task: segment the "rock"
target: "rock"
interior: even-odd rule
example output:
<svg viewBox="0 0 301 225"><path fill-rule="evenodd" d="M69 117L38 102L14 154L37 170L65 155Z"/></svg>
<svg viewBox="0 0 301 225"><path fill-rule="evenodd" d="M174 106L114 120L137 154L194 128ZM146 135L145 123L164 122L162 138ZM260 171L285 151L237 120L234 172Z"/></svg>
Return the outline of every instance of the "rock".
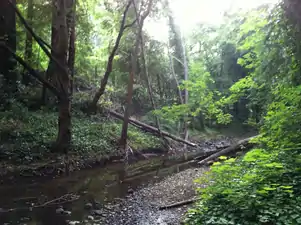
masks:
<svg viewBox="0 0 301 225"><path fill-rule="evenodd" d="M100 216L104 213L100 210L92 210L92 214Z"/></svg>
<svg viewBox="0 0 301 225"><path fill-rule="evenodd" d="M56 209L56 213L61 214L64 212L64 209L61 207Z"/></svg>
<svg viewBox="0 0 301 225"><path fill-rule="evenodd" d="M85 209L91 209L93 206L93 204L91 203L86 203L85 205Z"/></svg>
<svg viewBox="0 0 301 225"><path fill-rule="evenodd" d="M129 194L132 194L134 192L132 188L129 188L128 191Z"/></svg>
<svg viewBox="0 0 301 225"><path fill-rule="evenodd" d="M86 218L89 220L94 220L94 217L91 215L90 215Z"/></svg>
<svg viewBox="0 0 301 225"><path fill-rule="evenodd" d="M80 222L78 221L70 221L69 220L68 225L73 225L80 224Z"/></svg>
<svg viewBox="0 0 301 225"><path fill-rule="evenodd" d="M71 211L63 211L63 213L67 215L71 215Z"/></svg>

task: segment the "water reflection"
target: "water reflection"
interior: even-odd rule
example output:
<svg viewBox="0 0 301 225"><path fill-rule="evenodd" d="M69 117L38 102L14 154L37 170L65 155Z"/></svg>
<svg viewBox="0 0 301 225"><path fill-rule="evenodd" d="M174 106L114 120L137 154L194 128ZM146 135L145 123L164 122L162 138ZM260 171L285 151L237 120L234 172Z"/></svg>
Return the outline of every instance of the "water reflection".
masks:
<svg viewBox="0 0 301 225"><path fill-rule="evenodd" d="M149 161L139 162L129 167L126 177L123 168L123 164L112 165L106 168L86 170L77 172L68 177L64 177L48 181L41 183L17 185L9 186L0 186L0 208L5 209L19 209L11 212L0 213L0 224L4 224L51 225L77 224L65 221L86 221L79 224L89 224L89 219L94 218L91 215L91 204L93 204L94 213L101 213L96 210L105 208L106 203L114 201L115 198L122 198L135 189L140 186L162 178L168 174L176 172L187 167L187 165L183 165L181 169L178 165L166 169L162 168L156 177L156 169L160 166L160 160L154 159ZM72 193L80 195L79 199L71 203L61 204L65 212L61 214L56 212L60 205L29 209L32 206L40 205L48 201L67 194ZM133 176L138 174L143 174L140 176ZM151 172L146 172L151 169Z"/></svg>

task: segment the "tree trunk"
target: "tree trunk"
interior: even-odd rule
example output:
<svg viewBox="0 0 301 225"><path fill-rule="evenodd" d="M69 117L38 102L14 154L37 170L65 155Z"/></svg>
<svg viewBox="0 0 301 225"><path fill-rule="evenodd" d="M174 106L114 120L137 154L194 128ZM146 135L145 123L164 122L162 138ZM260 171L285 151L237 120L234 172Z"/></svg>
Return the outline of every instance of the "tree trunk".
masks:
<svg viewBox="0 0 301 225"><path fill-rule="evenodd" d="M129 118L129 123L138 128L146 132L149 132L157 136L159 136L159 132L157 128L141 122L132 118ZM188 141L186 141L183 139L179 137L177 137L167 132L163 131L161 131L161 134L166 137L170 138L174 140L188 145L194 147L198 146L197 145ZM124 120L124 116L121 114L114 111L109 111L110 114L115 117L119 119Z"/></svg>
<svg viewBox="0 0 301 225"><path fill-rule="evenodd" d="M57 66L59 65L54 64L53 82L54 82L56 87L60 90L60 94L58 106L59 115L58 120L58 129L59 129L55 147L54 151L62 153L67 153L69 149L71 141L71 107L69 95L70 91L70 80L68 72L67 56L69 39L68 35L67 16L67 11L73 7L74 0L53 0L53 6L55 10L54 17L53 31L54 31L53 37L56 38L52 41L53 45L52 47L54 56L63 67L65 69L63 70Z"/></svg>
<svg viewBox="0 0 301 225"><path fill-rule="evenodd" d="M3 83L1 89L1 103L6 103L6 99L13 98L17 91L17 75L15 71L16 66L16 62L9 51L4 48L0 48L0 72L3 76ZM16 18L14 9L9 5L9 0L0 0L0 38L5 44L7 46L15 53L16 49ZM11 0L11 3L15 6L17 1Z"/></svg>
<svg viewBox="0 0 301 225"><path fill-rule="evenodd" d="M108 80L113 68L113 61L118 48L120 43L120 41L125 30L127 28L133 25L133 23L128 25L125 25L127 14L129 9L132 2L132 0L130 0L126 6L125 10L124 11L120 27L118 35L116 39L115 44L111 53L109 56L105 73L103 78L102 78L100 87L95 94L89 108L90 108L89 111L91 112L95 112L96 110L97 103L102 95L104 94Z"/></svg>
<svg viewBox="0 0 301 225"><path fill-rule="evenodd" d="M55 28L56 20L57 15L56 17L57 12L55 6L55 4L56 0L52 0L52 6L53 4L52 11L52 18L51 37L51 55L54 56L55 56L54 45L56 44L55 42L57 35L57 29ZM51 59L50 58L49 63L46 72L46 80L55 85L55 84L53 81L55 66L55 62ZM47 88L44 84L43 86L41 99L41 103L46 106L49 102L50 98L50 93L47 92Z"/></svg>
<svg viewBox="0 0 301 225"><path fill-rule="evenodd" d="M76 20L75 22L76 5L74 2L74 5L71 11L69 12L68 17L68 25L70 32L69 43L68 62L68 66L70 74L71 79L70 84L70 90L71 96L73 93L74 74L75 55L75 42L76 38L75 27Z"/></svg>
<svg viewBox="0 0 301 225"><path fill-rule="evenodd" d="M180 104L183 104L184 102L183 100L181 91L179 87L179 83L174 69L174 66L171 52L170 51L170 45L168 41L168 47L169 63L171 72L175 82L178 93L179 101Z"/></svg>
<svg viewBox="0 0 301 225"><path fill-rule="evenodd" d="M25 60L30 64L28 65L32 65L32 59L33 43L33 39L31 33L28 31L26 31L26 35L25 50L24 56ZM32 26L33 18L33 0L28 0L27 13L27 20L29 25ZM30 77L27 73L23 72L22 78L22 82L24 85L28 85L29 84L31 80Z"/></svg>
<svg viewBox="0 0 301 225"><path fill-rule="evenodd" d="M184 42L183 37L181 32L180 37L182 49L183 60L184 68L184 81L187 81L188 79L188 66ZM186 120L184 120L184 139L187 140L188 138L188 125ZM184 92L184 104L188 105L188 91L185 87ZM186 147L188 146L184 145L184 149L188 148ZM185 153L185 158L187 157Z"/></svg>
<svg viewBox="0 0 301 225"><path fill-rule="evenodd" d="M131 69L131 70L129 74L128 88L127 93L126 106L124 116L122 129L120 141L119 143L120 147L122 147L123 150L126 150L127 146L127 133L129 120L132 103L133 87L134 79L134 75L135 67L132 65L136 63L133 63L132 61ZM133 55L132 58L132 60L133 62L135 57Z"/></svg>
<svg viewBox="0 0 301 225"><path fill-rule="evenodd" d="M258 136L254 136L249 138L244 139L233 145L214 154L213 154L199 162L197 163L200 165L204 165L204 164L221 156L226 155L234 151L240 151L244 149L245 150L252 148L255 144L250 142L252 139L257 137Z"/></svg>

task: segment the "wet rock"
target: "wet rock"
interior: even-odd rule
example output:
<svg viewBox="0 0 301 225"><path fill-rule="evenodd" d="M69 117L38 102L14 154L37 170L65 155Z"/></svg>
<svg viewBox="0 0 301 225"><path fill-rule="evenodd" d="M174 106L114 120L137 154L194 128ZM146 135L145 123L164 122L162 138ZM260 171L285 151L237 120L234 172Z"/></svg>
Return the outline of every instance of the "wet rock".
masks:
<svg viewBox="0 0 301 225"><path fill-rule="evenodd" d="M97 215L100 216L104 213L100 210L92 210L91 214L92 213L93 215Z"/></svg>
<svg viewBox="0 0 301 225"><path fill-rule="evenodd" d="M91 215L90 215L86 218L89 220L94 220L94 217Z"/></svg>
<svg viewBox="0 0 301 225"><path fill-rule="evenodd" d="M78 221L70 221L69 220L68 225L73 225L80 224L80 222Z"/></svg>
<svg viewBox="0 0 301 225"><path fill-rule="evenodd" d="M131 188L129 188L128 191L129 194L131 194L135 191Z"/></svg>
<svg viewBox="0 0 301 225"><path fill-rule="evenodd" d="M67 215L71 215L71 211L63 211L63 214Z"/></svg>
<svg viewBox="0 0 301 225"><path fill-rule="evenodd" d="M64 209L61 207L60 207L56 209L56 213L59 214L60 214L64 213Z"/></svg>
<svg viewBox="0 0 301 225"><path fill-rule="evenodd" d="M30 221L30 218L26 217L22 217L20 220L24 222L26 221Z"/></svg>
<svg viewBox="0 0 301 225"><path fill-rule="evenodd" d="M91 209L93 206L93 204L91 203L86 203L85 205L85 209Z"/></svg>

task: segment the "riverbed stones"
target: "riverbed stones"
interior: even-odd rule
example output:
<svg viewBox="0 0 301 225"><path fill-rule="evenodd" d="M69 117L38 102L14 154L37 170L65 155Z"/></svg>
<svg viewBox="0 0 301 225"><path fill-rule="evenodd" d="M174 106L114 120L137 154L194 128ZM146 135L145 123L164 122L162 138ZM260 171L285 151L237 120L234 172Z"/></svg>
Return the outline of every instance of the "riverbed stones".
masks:
<svg viewBox="0 0 301 225"><path fill-rule="evenodd" d="M90 212L94 215L102 216L103 215L103 211L101 210L93 210Z"/></svg>
<svg viewBox="0 0 301 225"><path fill-rule="evenodd" d="M89 220L94 220L94 217L91 215L90 215L86 218Z"/></svg>
<svg viewBox="0 0 301 225"><path fill-rule="evenodd" d="M71 215L71 211L64 210L63 213L63 214L67 215Z"/></svg>
<svg viewBox="0 0 301 225"><path fill-rule="evenodd" d="M176 174L171 175L156 183L153 183L127 196L125 199L118 201L119 204L114 204L107 215L102 215L106 221L106 224L139 225L179 225L182 218L188 207L189 206L185 206L173 209L165 210L158 210L159 206L166 205L179 201L186 200L195 197L195 187L202 187L202 185L194 183L194 179L201 177L209 168L191 168ZM107 204L102 207L107 209Z"/></svg>
<svg viewBox="0 0 301 225"><path fill-rule="evenodd" d="M61 207L60 207L56 209L56 213L58 214L62 214L64 211L65 210Z"/></svg>
<svg viewBox="0 0 301 225"><path fill-rule="evenodd" d="M85 205L85 209L91 209L93 206L93 204L91 203L86 203Z"/></svg>

